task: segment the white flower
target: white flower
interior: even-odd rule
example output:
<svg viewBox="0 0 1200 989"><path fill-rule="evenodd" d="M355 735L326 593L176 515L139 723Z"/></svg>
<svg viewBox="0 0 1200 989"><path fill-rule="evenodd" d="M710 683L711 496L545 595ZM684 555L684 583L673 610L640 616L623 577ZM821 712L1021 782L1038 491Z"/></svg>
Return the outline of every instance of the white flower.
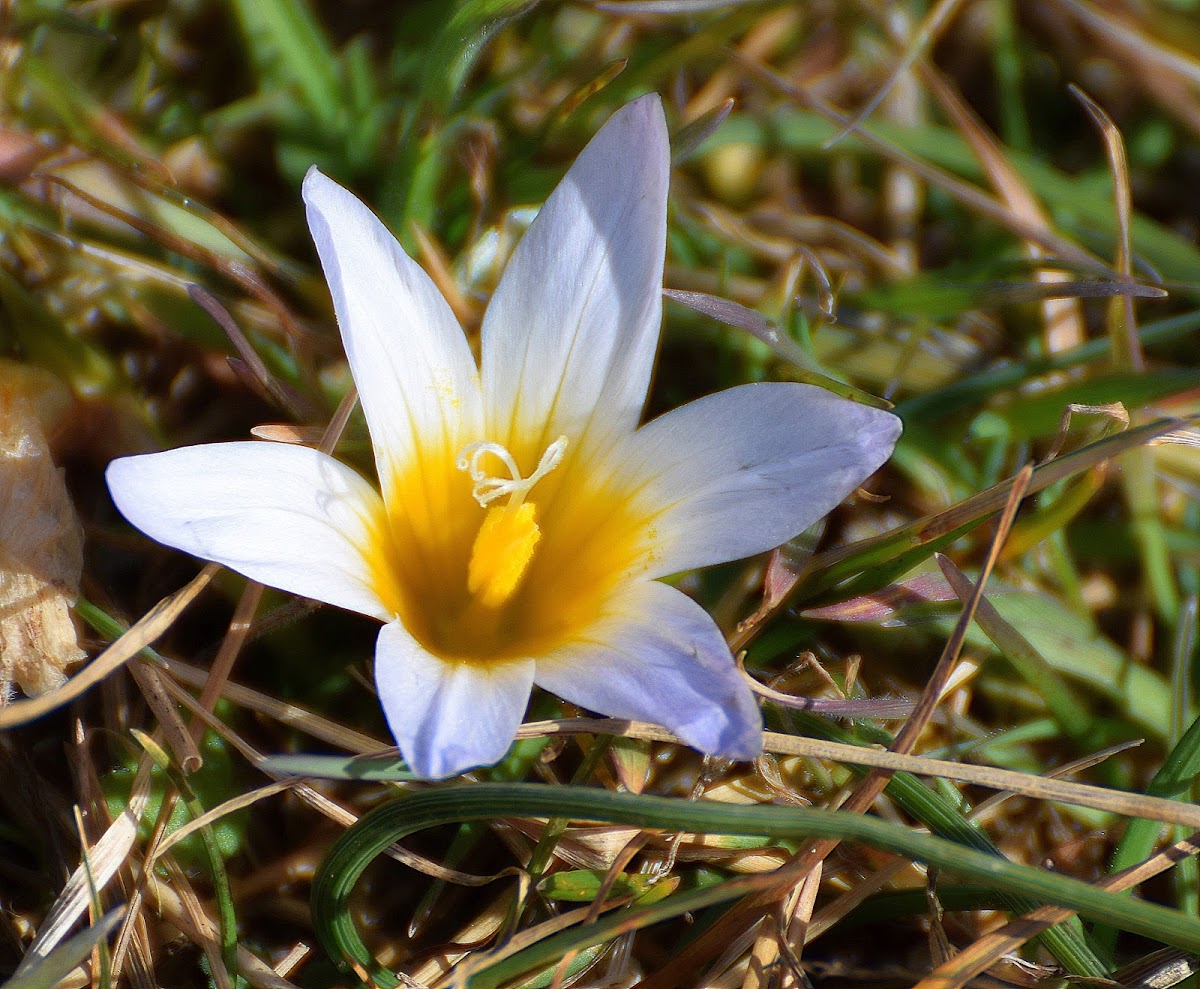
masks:
<svg viewBox="0 0 1200 989"><path fill-rule="evenodd" d="M384 621L375 652L375 682L391 731L414 773L436 779L500 759L515 735L533 684L589 709L614 717L656 722L705 753L746 760L761 751L761 715L718 628L698 604L656 578L760 553L789 539L823 516L888 458L901 429L897 418L798 383L755 383L708 396L638 428L659 337L669 165L667 135L659 98L648 95L617 112L573 164L515 251L483 319L481 372L449 307L429 279L363 203L314 169L303 183L309 223L329 283L345 347L373 441L381 493L350 468L313 449L254 441L200 446L114 461L106 474L115 503L133 524L160 542L227 566L257 581Z"/></svg>

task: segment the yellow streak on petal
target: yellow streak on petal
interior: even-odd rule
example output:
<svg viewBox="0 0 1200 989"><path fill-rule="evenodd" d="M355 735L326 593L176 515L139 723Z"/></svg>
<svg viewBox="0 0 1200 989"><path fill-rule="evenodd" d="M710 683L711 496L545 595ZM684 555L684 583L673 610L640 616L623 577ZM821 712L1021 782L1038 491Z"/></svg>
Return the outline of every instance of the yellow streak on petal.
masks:
<svg viewBox="0 0 1200 989"><path fill-rule="evenodd" d="M619 585L643 572L654 541L647 536L653 528L656 507L620 481L604 463L580 463L571 455L537 484L519 508L498 505L482 510L471 495L471 480L455 466L465 440L422 450L420 459L395 475L370 557L378 592L411 634L433 654L447 662L488 664L544 655L580 635L600 616L609 598ZM509 449L524 473L533 472L544 450L539 441Z"/></svg>
<svg viewBox="0 0 1200 989"><path fill-rule="evenodd" d="M498 608L511 598L528 568L541 535L536 519L536 509L533 503L524 503L515 509L507 508L493 508L488 511L474 541L468 569L468 590L487 608Z"/></svg>

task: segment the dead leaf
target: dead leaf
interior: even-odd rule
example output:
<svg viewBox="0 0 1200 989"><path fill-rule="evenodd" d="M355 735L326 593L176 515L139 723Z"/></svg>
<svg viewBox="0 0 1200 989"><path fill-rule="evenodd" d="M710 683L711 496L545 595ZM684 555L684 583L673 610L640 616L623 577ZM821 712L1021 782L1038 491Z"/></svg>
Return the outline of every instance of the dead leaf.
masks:
<svg viewBox="0 0 1200 989"><path fill-rule="evenodd" d="M38 696L62 685L67 667L85 658L70 609L77 594L82 570L82 532L60 470L53 462L41 422L18 384L10 380L0 380L0 704L6 702L13 681L29 696Z"/></svg>

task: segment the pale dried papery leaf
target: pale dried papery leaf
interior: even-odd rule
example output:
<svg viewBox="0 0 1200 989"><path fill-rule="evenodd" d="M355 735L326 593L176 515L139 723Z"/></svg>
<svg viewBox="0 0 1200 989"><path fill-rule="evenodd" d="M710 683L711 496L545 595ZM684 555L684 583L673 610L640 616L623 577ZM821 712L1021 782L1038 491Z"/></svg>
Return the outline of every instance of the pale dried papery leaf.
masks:
<svg viewBox="0 0 1200 989"><path fill-rule="evenodd" d="M41 425L30 403L10 383L0 383L0 682L6 686L15 681L27 695L36 696L57 688L64 681L66 668L84 658L70 610L78 591L82 567L82 532L59 468L54 465Z"/></svg>

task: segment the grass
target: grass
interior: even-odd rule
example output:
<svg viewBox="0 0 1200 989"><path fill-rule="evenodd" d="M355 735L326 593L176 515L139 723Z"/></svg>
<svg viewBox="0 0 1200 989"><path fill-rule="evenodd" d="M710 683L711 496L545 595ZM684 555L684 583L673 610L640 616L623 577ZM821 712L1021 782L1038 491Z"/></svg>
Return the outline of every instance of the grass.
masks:
<svg viewBox="0 0 1200 989"><path fill-rule="evenodd" d="M735 986L874 984L959 986L981 975L1127 979L1147 968L1166 986L1188 977L1200 945L1191 782L1199 769L1194 671L1200 568L1200 461L1195 442L1200 284L1196 191L1200 30L1193 4L992 3L861 5L723 2L311 4L296 0L180 0L158 4L19 0L4 9L0 46L0 435L43 436L67 484L33 503L0 497L0 671L12 657L13 578L43 566L14 556L15 536L53 508L63 533L78 519L85 551L72 628L91 657L59 690L0 707L0 888L4 910L0 973L12 985L332 986L369 978L380 984ZM906 431L892 461L824 525L770 556L679 578L719 621L763 690L767 754L753 767L708 763L652 726L601 721L541 694L505 762L454 784L417 785L396 765L369 679L374 623L258 588L151 543L120 520L102 485L105 463L130 452L257 435L310 441L344 426L337 455L369 473L370 451L300 208L299 181L313 162L373 204L475 332L513 236L603 120L635 94L662 93L674 141L665 335L649 413L743 381L794 378L897 408Z"/></svg>

